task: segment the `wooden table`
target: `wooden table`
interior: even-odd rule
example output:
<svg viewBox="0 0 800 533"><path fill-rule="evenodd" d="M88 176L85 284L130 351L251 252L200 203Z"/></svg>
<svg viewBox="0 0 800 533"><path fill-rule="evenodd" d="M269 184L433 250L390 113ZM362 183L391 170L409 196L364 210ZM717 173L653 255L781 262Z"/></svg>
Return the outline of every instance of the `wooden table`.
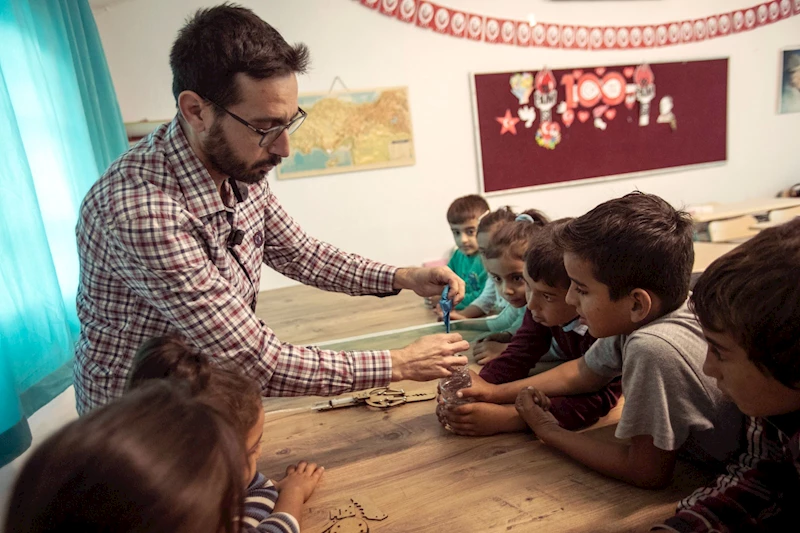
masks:
<svg viewBox="0 0 800 533"><path fill-rule="evenodd" d="M715 204L710 212L697 213L692 216L694 223L706 223L711 221L732 218L748 214L753 214L766 213L774 210L800 206L800 198L759 198L738 202L723 204Z"/></svg>
<svg viewBox="0 0 800 533"><path fill-rule="evenodd" d="M258 463L259 470L273 479L281 476L287 465L306 459L326 466L325 477L305 507L301 525L306 533L321 533L330 525L329 512L358 494L369 496L388 517L384 521L367 521L371 532L503 532L512 531L579 532L646 531L649 525L674 512L675 502L706 481L702 474L680 463L673 484L663 491L641 490L607 478L584 467L536 441L531 434L510 434L479 438L461 437L446 432L437 421L434 401L402 405L382 412L359 406L315 413L308 408L320 398L265 399L264 452ZM335 349L398 348L423 335L442 331L442 326L437 324L328 343L326 347ZM619 407L590 431L599 439L613 439L613 423L618 419ZM435 390L436 382L408 383L397 384L409 392ZM464 337L473 341L477 334L464 331Z"/></svg>

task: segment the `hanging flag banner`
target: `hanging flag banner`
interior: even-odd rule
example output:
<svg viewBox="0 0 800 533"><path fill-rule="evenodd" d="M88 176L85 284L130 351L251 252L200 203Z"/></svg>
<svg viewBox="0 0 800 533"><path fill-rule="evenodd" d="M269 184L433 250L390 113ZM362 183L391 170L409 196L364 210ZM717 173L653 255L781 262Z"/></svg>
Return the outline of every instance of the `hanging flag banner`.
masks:
<svg viewBox="0 0 800 533"><path fill-rule="evenodd" d="M628 50L689 44L727 36L736 33L758 29L800 14L800 0L774 0L730 12L716 14L694 20L669 21L664 23L633 26L584 26L572 24L555 24L540 22L532 25L527 21L503 19L487 15L470 13L424 0L355 0L365 7L403 22L415 22L418 28L431 29L441 34L458 38L466 38L494 44L587 50Z"/></svg>

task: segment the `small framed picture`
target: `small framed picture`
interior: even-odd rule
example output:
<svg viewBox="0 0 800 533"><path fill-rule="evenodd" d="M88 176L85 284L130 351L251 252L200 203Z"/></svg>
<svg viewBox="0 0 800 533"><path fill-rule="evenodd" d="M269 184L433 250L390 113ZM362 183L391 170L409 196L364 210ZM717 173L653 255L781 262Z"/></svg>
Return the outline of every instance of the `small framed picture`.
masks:
<svg viewBox="0 0 800 533"><path fill-rule="evenodd" d="M781 64L782 68L779 103L779 113L791 113L800 112L800 47L796 47L791 49L786 49L782 51Z"/></svg>

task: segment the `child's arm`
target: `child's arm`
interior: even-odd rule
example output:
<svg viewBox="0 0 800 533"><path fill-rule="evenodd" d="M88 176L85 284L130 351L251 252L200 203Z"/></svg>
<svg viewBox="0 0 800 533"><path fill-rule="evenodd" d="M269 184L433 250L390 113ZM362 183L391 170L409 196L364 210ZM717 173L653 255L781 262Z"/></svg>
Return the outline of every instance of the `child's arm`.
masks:
<svg viewBox="0 0 800 533"><path fill-rule="evenodd" d="M746 434L750 441L744 453L740 456L738 466L728 466L728 474L719 476L713 485L700 488L687 498L679 502L676 515L655 526L652 530L709 532L735 530L748 531L766 531L770 528L762 522L762 517L769 517L779 499L776 494L796 472L793 465L780 455L781 447L772 444L779 442L777 430L760 419L750 418Z"/></svg>
<svg viewBox="0 0 800 533"><path fill-rule="evenodd" d="M478 318L484 317L488 314L473 302L473 304L471 304L462 311L455 311L451 312L451 319L456 320L460 320Z"/></svg>
<svg viewBox="0 0 800 533"><path fill-rule="evenodd" d="M581 358L566 362L546 372L517 381L496 385L492 385L481 378L476 374L472 373L472 386L461 390L458 394L464 397L470 397L480 401L502 404L513 404L516 400L518 393L526 387L534 387L549 396L563 396L588 393L597 391L609 383L612 378L597 374L587 367L583 356Z"/></svg>
<svg viewBox="0 0 800 533"><path fill-rule="evenodd" d="M551 345L552 337L550 329L535 322L529 310L525 310L522 323L512 338L510 343L499 357L485 364L480 373L480 377L489 383L496 384L509 382L527 378L530 371L549 350Z"/></svg>
<svg viewBox="0 0 800 533"><path fill-rule="evenodd" d="M287 476L278 483L280 494L274 508L274 513L285 512L299 519L301 515L304 503L309 499L324 473L324 467L319 467L315 464L301 461L296 466L292 465L287 468Z"/></svg>
<svg viewBox="0 0 800 533"><path fill-rule="evenodd" d="M603 474L639 487L652 489L665 487L671 481L674 469L677 452L661 450L653 444L653 438L647 434L633 437L630 444L600 441L592 438L584 433L575 433L561 428L551 413L545 411L535 403L533 390L525 389L519 393L516 407L521 416L543 443L558 449L584 465Z"/></svg>

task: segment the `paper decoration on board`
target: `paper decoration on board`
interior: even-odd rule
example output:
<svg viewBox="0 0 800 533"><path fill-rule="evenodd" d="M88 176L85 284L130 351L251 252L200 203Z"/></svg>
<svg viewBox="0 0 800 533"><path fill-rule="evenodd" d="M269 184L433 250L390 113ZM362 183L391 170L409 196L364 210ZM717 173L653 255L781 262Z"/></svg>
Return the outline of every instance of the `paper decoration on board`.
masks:
<svg viewBox="0 0 800 533"><path fill-rule="evenodd" d="M527 21L505 19L462 11L425 0L356 0L363 6L406 23L414 22L418 28L432 29L440 34L497 44L588 50L592 51L613 49L624 50L689 44L727 36L736 33L758 29L800 14L800 0L774 0L731 12L721 13L694 20L673 21L657 24L629 26L583 26L572 23L555 24L542 22L532 25Z"/></svg>
<svg viewBox="0 0 800 533"><path fill-rule="evenodd" d="M558 145L561 139L560 127L558 123L552 122L543 122L537 132L535 138L538 145L544 148L552 150Z"/></svg>
<svg viewBox="0 0 800 533"><path fill-rule="evenodd" d="M517 97L520 105L524 105L529 103L531 94L533 90L534 79L532 73L517 73L512 75L510 79L511 91L514 96Z"/></svg>
<svg viewBox="0 0 800 533"><path fill-rule="evenodd" d="M520 119L512 116L510 109L507 109L503 117L497 117L496 120L502 125L500 132L501 136L502 135L508 132L512 133L513 135L517 135L516 126Z"/></svg>
<svg viewBox="0 0 800 533"><path fill-rule="evenodd" d="M641 128L650 125L650 106L656 95L656 81L652 69L646 64L609 68L600 66L589 69L574 69L563 74L559 80L548 67L536 73L518 72L509 76L509 90L520 104L515 118L508 108L503 116L497 116L496 120L501 126L499 133L517 135L517 124L522 121L526 129L533 128L538 113L528 104L532 93L534 106L538 112L539 126L536 131L535 142L541 147L552 150L562 141L561 124L569 129L577 119L582 124L592 119L592 125L598 130L605 132L620 111L633 109L638 104L638 123ZM675 130L676 122L672 109L672 97L665 96L659 104L659 123L668 123ZM558 102L558 89L564 86L564 101Z"/></svg>
<svg viewBox="0 0 800 533"><path fill-rule="evenodd" d="M552 118L551 110L557 103L557 87L555 78L551 70L546 68L537 73L534 79L534 105L539 111L540 118L542 123L550 122Z"/></svg>
<svg viewBox="0 0 800 533"><path fill-rule="evenodd" d="M636 88L636 99L640 106L639 126L647 126L649 123L649 117L650 103L655 96L655 78L651 68L646 63L636 67L633 77Z"/></svg>
<svg viewBox="0 0 800 533"><path fill-rule="evenodd" d="M524 122L525 128L531 128L536 118L536 114L535 109L531 107L526 105L518 109L518 116L520 120Z"/></svg>
<svg viewBox="0 0 800 533"><path fill-rule="evenodd" d="M657 123L668 123L674 132L677 128L677 121L673 111L674 104L671 96L667 95L662 98L659 103L659 115L657 119Z"/></svg>

